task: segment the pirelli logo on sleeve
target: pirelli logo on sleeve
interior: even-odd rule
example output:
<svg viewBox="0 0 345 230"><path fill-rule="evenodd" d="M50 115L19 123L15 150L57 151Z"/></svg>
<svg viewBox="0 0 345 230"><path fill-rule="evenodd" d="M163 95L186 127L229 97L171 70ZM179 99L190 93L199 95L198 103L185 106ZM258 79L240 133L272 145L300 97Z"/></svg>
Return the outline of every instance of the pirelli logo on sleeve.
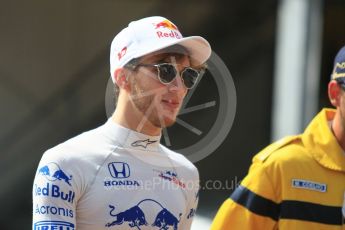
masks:
<svg viewBox="0 0 345 230"><path fill-rule="evenodd" d="M292 187L296 188L303 189L311 190L319 192L326 192L327 190L327 185L322 183L315 182L307 180L297 179L292 179Z"/></svg>

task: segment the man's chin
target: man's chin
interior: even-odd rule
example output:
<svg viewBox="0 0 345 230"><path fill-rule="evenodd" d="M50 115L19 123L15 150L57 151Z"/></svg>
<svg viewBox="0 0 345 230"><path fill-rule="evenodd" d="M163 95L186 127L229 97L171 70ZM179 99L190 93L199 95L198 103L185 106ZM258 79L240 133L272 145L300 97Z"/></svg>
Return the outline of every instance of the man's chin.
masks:
<svg viewBox="0 0 345 230"><path fill-rule="evenodd" d="M167 122L166 120L165 123L163 127L161 128L165 128L173 126L175 124L176 120L170 120L170 118Z"/></svg>
<svg viewBox="0 0 345 230"><path fill-rule="evenodd" d="M164 128L166 127L170 127L176 123L176 117L175 113L174 115L169 114L165 116L164 117Z"/></svg>
<svg viewBox="0 0 345 230"><path fill-rule="evenodd" d="M156 122L152 122L153 125L159 128L166 128L170 127L175 124L176 120L176 119L177 118L173 119L169 117L165 117L161 120L156 120Z"/></svg>

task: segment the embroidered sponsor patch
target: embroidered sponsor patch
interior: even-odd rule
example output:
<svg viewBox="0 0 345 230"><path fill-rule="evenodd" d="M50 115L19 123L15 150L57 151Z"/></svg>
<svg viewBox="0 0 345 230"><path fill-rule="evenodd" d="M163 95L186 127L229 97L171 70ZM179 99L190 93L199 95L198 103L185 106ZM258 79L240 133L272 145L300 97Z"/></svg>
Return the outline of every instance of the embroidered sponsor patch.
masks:
<svg viewBox="0 0 345 230"><path fill-rule="evenodd" d="M321 192L326 192L327 190L327 185L325 184L315 182L306 180L296 179L292 179L292 187L296 188L305 189Z"/></svg>
<svg viewBox="0 0 345 230"><path fill-rule="evenodd" d="M71 223L63 221L40 221L35 223L34 222L33 230L54 230L52 229L61 230L75 230L75 227L73 223Z"/></svg>
<svg viewBox="0 0 345 230"><path fill-rule="evenodd" d="M174 230L181 229L180 221L181 221L182 212L180 212L178 216L177 213L171 211L159 202L155 200L148 198L149 199L144 199L134 205L133 202L127 209L120 211L116 211L121 209L109 204L110 209L109 214L111 217L111 221L105 224L105 226L112 230L115 225L115 229L163 229L165 230L176 229ZM46 230L52 230L51 228ZM155 216L155 218L151 218ZM149 226L151 227L144 227Z"/></svg>
<svg viewBox="0 0 345 230"><path fill-rule="evenodd" d="M146 149L148 145L152 144L158 141L152 141L149 139L145 139L147 140L138 140L132 143L131 146L134 147L142 147Z"/></svg>

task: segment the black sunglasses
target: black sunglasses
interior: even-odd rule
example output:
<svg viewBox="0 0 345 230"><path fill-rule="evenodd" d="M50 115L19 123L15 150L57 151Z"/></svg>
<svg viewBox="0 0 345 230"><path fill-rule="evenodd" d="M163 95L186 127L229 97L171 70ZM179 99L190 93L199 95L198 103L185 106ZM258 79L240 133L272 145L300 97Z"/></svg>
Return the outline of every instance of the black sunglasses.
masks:
<svg viewBox="0 0 345 230"><path fill-rule="evenodd" d="M176 78L178 70L174 67L178 64L167 63L151 64L146 64L140 63L135 66L153 67L157 67L158 78L162 84L170 84ZM202 69L198 70L190 67L186 67L181 71L180 75L184 84L187 89L190 89L194 87L199 78L205 71L205 69Z"/></svg>

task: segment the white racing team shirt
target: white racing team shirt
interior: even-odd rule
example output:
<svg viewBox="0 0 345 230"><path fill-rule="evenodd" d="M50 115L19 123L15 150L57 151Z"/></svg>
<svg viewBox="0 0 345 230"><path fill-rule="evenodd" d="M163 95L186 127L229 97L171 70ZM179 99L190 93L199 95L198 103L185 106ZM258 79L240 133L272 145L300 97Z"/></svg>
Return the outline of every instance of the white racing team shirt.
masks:
<svg viewBox="0 0 345 230"><path fill-rule="evenodd" d="M45 152L39 164L36 174L33 187L33 230L82 230L151 229L180 230L189 229L198 204L199 176L196 167L183 156L168 149L159 143L160 136L150 136L127 129L115 123L109 119L105 124L96 129L86 132L63 143Z"/></svg>

